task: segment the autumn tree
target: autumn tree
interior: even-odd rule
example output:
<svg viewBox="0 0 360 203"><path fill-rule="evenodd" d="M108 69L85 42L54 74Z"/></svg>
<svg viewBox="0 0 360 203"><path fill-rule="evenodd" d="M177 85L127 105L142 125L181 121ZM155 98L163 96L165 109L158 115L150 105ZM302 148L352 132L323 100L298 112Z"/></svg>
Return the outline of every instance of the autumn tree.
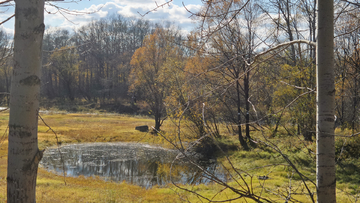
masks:
<svg viewBox="0 0 360 203"><path fill-rule="evenodd" d="M208 68L207 72L211 71L217 74L217 79L213 80L207 80L209 85L214 90L210 90L214 102L213 104L217 110L215 113L217 119L227 123L234 133L236 133L241 144L245 149L249 149L245 140L251 141L250 128L252 117L252 110L249 99L252 95L252 87L251 80L254 73L251 70L250 63L256 54L256 50L259 44L258 36L256 27L260 25L259 22L261 11L256 1L252 2L234 1L221 1L213 2L204 6L200 13L201 23L202 29L198 30L197 35L201 36L199 45L203 51L203 57L213 56L212 64ZM202 75L209 75L207 73Z"/></svg>
<svg viewBox="0 0 360 203"><path fill-rule="evenodd" d="M166 98L166 102L168 111L167 115L173 118L178 118L182 117L190 121L188 124L188 129L194 134L190 137L201 138L207 133L204 124L206 119L214 121L213 119L217 113L217 109L216 106L211 105L211 97L208 95L211 90L211 86L209 86L209 81L214 81L217 76L213 72L203 73L210 68L213 60L210 56L207 57L202 54L197 53L189 57L181 57L175 63L178 65L172 67L167 74L169 79L168 82L172 82L170 91L171 95ZM206 108L206 115L203 114L203 108ZM216 121L211 123L216 125Z"/></svg>
<svg viewBox="0 0 360 203"><path fill-rule="evenodd" d="M159 131L163 121L166 116L166 111L164 103L164 100L169 93L169 84L166 79L168 76L164 74L167 68L172 65L169 61L176 59L181 53L180 49L172 43L174 40L174 35L170 30L166 30L161 28L157 28L154 33L148 36L144 39L143 46L135 51L131 61L132 69L130 76L130 91L136 95L137 99L144 99L150 108L150 112L155 118L155 130Z"/></svg>
<svg viewBox="0 0 360 203"><path fill-rule="evenodd" d="M261 75L266 81L272 81L267 83L272 89L271 93L272 97L271 112L278 112L274 118L275 126L271 135L275 135L278 133L278 129L280 125L285 129L286 129L289 135L298 135L302 134L305 140L311 141L315 134L315 110L316 106L314 89L315 83L313 76L314 68L311 61L307 66L305 60L295 66L291 66L287 64L277 64L279 69L275 70L265 71L266 75ZM287 105L291 103L291 106ZM289 108L283 108L287 106Z"/></svg>

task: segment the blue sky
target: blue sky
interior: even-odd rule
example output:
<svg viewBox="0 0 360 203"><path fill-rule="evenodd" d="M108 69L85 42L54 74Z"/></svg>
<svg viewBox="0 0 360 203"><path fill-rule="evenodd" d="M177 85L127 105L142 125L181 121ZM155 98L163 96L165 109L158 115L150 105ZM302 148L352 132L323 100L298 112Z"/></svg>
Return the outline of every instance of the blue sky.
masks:
<svg viewBox="0 0 360 203"><path fill-rule="evenodd" d="M184 3L188 9L195 12L199 10L201 6L201 0L174 0L170 4L170 6L165 6L143 17L141 17L139 13L143 14L156 7L156 2L159 6L167 1L163 0L151 0L83 0L74 2L74 0L66 0L63 2L50 2L56 5L73 11L86 12L91 12L99 10L99 11L92 14L87 14L75 15L65 14L65 17L58 12L55 8L48 5L46 6L46 10L54 14L49 14L45 12L45 23L46 27L59 27L69 29L76 29L76 28L86 24L94 19L99 19L114 14L120 14L126 17L130 17L141 18L155 22L168 21L173 22L183 29L189 31L195 26L194 22L189 18L190 15L183 6L182 3ZM12 15L15 7L11 6L10 7L0 8L0 19L1 21ZM11 34L13 33L14 21L11 20L0 27L4 29Z"/></svg>

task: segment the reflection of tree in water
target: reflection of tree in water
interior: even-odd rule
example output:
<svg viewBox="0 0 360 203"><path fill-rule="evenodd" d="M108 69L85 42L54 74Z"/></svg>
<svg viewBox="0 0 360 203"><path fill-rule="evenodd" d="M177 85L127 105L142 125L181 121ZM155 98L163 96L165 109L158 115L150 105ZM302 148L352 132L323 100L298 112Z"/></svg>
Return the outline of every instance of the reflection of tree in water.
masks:
<svg viewBox="0 0 360 203"><path fill-rule="evenodd" d="M76 176L80 175L89 176L101 176L106 180L119 181L124 181L148 188L157 185L164 185L173 181L177 183L188 184L196 184L209 182L199 170L186 161L180 160L175 161L170 175L170 169L172 162L178 153L175 151L138 144L119 144L99 143L97 144L82 144L65 146L61 148L62 155L64 160L65 169L67 176ZM58 173L62 173L62 163L57 149L49 149L45 154L42 161L42 166L50 170L56 171ZM214 172L217 169L216 164L207 162L202 162L202 167Z"/></svg>

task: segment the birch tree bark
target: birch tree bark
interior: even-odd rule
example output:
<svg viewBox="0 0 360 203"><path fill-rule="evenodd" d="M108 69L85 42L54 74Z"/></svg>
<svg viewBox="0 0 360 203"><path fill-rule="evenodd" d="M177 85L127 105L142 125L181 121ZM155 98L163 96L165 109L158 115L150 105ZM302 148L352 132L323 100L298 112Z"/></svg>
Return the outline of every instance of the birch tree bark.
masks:
<svg viewBox="0 0 360 203"><path fill-rule="evenodd" d="M332 203L336 202L336 189L335 166L335 156L334 133L335 97L334 72L334 27L333 20L334 15L333 0L317 0L318 9L317 22L318 22L317 27L318 34L317 41L317 57L316 61L317 65L317 122L316 130L317 138L317 184L317 201L320 203Z"/></svg>
<svg viewBox="0 0 360 203"><path fill-rule="evenodd" d="M40 91L40 76L43 32L45 27L43 22L44 16L44 0L15 0L16 5L15 12L14 60L14 66L11 85L10 110L9 127L8 167L7 182L7 203L35 202L35 192L38 164L43 154L38 149L37 132Z"/></svg>

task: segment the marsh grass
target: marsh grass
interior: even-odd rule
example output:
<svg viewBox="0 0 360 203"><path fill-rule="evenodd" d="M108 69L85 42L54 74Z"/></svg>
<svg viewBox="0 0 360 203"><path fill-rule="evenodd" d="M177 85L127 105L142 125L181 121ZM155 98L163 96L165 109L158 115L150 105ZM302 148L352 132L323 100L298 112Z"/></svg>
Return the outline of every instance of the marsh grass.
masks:
<svg viewBox="0 0 360 203"><path fill-rule="evenodd" d="M72 143L101 142L141 142L171 148L172 146L160 136L149 133L145 133L134 130L136 125L153 125L153 119L141 116L134 116L92 113L93 114L67 113L56 113L41 114L46 124L39 120L38 136L40 149L57 145L62 145ZM148 189L125 183L106 182L97 177L66 177L66 186L62 176L56 175L41 168L38 173L37 188L37 202L43 203L48 202L132 202L201 202L197 196L179 189L173 185L159 186ZM304 202L310 202L309 196L303 195L305 188L299 177L283 158L271 148L259 144L249 151L243 151L238 148L238 140L236 135L228 135L226 130L223 126L219 126L222 134L219 143L224 148L234 167L240 171L247 183L251 183L252 192L282 203L285 198L273 194L279 194L287 195L290 187L292 188L292 195L298 200ZM275 144L295 163L299 170L311 180L315 182L315 162L314 158L315 148L315 143L305 142L299 137L292 137L279 134L272 138L270 134L264 134L258 131L253 131L252 138L259 139L268 138ZM360 177L359 170L359 160L354 159L344 159L338 166L338 181L337 188L338 202L354 202L359 196ZM0 118L0 202L6 202L7 133L3 138L3 134L7 129L7 123L8 113L2 112ZM183 185L182 187L193 190L210 199L219 200L234 198L237 194L219 185L210 183L206 185ZM168 120L162 128L162 133L175 143L179 142L178 129ZM191 130L185 128L181 134L181 138L184 143L192 142ZM219 154L219 159L229 171L233 167L227 162L224 154ZM159 166L159 173L168 173L169 165ZM234 187L240 187L234 180L228 183ZM268 180L259 180L258 176L268 176ZM54 134L48 127L49 126L57 133L58 142ZM307 181L311 190L315 191L314 185ZM240 176L233 173L236 180L240 180ZM243 199L233 202L245 202Z"/></svg>

